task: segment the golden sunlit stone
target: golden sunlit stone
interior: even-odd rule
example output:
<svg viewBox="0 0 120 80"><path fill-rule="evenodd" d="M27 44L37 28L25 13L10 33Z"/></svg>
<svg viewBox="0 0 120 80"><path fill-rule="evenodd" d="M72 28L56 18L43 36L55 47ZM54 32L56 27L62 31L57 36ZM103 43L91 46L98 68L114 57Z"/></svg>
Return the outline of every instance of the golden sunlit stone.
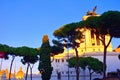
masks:
<svg viewBox="0 0 120 80"><path fill-rule="evenodd" d="M22 67L20 67L20 68L15 77L17 78L15 79L23 79L24 77L24 72L22 71Z"/></svg>
<svg viewBox="0 0 120 80"><path fill-rule="evenodd" d="M6 75L6 79L9 79L9 72L7 68L5 71ZM13 74L12 75L11 73L10 78L13 78Z"/></svg>
<svg viewBox="0 0 120 80"><path fill-rule="evenodd" d="M116 52L120 52L120 46L118 47L112 51Z"/></svg>
<svg viewBox="0 0 120 80"><path fill-rule="evenodd" d="M0 70L0 76L1 78L4 72L4 70Z"/></svg>

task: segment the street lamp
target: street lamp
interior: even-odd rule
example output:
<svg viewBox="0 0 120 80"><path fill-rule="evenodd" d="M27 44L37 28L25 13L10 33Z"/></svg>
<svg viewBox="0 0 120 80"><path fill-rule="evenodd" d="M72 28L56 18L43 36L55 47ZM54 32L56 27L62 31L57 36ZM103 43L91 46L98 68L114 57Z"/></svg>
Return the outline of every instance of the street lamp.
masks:
<svg viewBox="0 0 120 80"><path fill-rule="evenodd" d="M67 58L69 61L69 49L67 47ZM69 80L69 63L68 65L68 80Z"/></svg>
<svg viewBox="0 0 120 80"><path fill-rule="evenodd" d="M56 68L57 78L59 80L61 80L61 73L58 68L57 70Z"/></svg>

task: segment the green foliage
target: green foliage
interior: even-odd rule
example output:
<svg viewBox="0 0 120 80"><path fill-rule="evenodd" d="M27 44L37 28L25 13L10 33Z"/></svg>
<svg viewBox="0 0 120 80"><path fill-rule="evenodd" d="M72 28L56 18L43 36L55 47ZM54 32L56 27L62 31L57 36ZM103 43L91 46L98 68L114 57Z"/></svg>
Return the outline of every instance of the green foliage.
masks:
<svg viewBox="0 0 120 80"><path fill-rule="evenodd" d="M79 65L81 68L81 69L85 70L87 65L87 62L86 58L82 57L79 57Z"/></svg>
<svg viewBox="0 0 120 80"><path fill-rule="evenodd" d="M0 52L9 52L10 47L9 46L4 44L0 44Z"/></svg>
<svg viewBox="0 0 120 80"><path fill-rule="evenodd" d="M80 67L85 70L87 65L87 61L86 58L83 57L79 57L79 62L78 60L79 67ZM70 68L74 67L75 69L76 62L75 64L76 60L76 57L71 57L71 58L67 60L69 65L69 67L72 67Z"/></svg>
<svg viewBox="0 0 120 80"><path fill-rule="evenodd" d="M61 43L59 42L61 41L53 40L52 41L55 47L56 46L63 47L63 44Z"/></svg>
<svg viewBox="0 0 120 80"><path fill-rule="evenodd" d="M76 67L75 65L76 69L76 80L79 80L79 73L78 58L78 54L77 47L78 49L80 42L81 44L81 39L83 36L81 31L79 30L80 26L79 27L78 24L79 23L69 23L71 24L67 24L58 29L54 31L53 35L58 39L58 43L59 41L63 46L64 47L69 48L73 48L75 50L76 58ZM79 24L80 25L80 22Z"/></svg>
<svg viewBox="0 0 120 80"><path fill-rule="evenodd" d="M0 44L0 52L5 52L6 53L5 58L6 59L10 58L7 56L9 55L18 55L16 54L15 53L15 48L9 46L4 44Z"/></svg>
<svg viewBox="0 0 120 80"><path fill-rule="evenodd" d="M99 27L99 16L90 16L92 17L88 17L87 20L84 21L84 24L86 28L91 29L98 29Z"/></svg>
<svg viewBox="0 0 120 80"><path fill-rule="evenodd" d="M42 80L50 80L50 79L52 72L53 68L51 67L45 67L46 69L44 70L48 72L43 72L42 75Z"/></svg>
<svg viewBox="0 0 120 80"><path fill-rule="evenodd" d="M34 63L38 60L37 53L38 53L36 49L27 47L26 46L20 47L14 48L16 47L11 47L7 45L0 44L0 52L6 52L7 53L6 58L8 58L8 55L21 56L23 57L22 62L24 63L31 62L29 63Z"/></svg>
<svg viewBox="0 0 120 80"><path fill-rule="evenodd" d="M49 41L45 42L43 42L39 52L40 59L39 60L39 64L38 69L41 73L41 69L42 71L41 75L42 73L42 80L50 80L53 68L52 68L51 64L50 55L51 51L51 47L49 43ZM44 37L43 36L43 38L44 38Z"/></svg>
<svg viewBox="0 0 120 80"><path fill-rule="evenodd" d="M60 42L56 40L52 40L52 41L54 45L52 46L51 47L51 52L53 55L57 55L58 54L63 53L64 49L63 48L64 45L60 43Z"/></svg>
<svg viewBox="0 0 120 80"><path fill-rule="evenodd" d="M108 12L104 12L100 17L100 26L105 30L107 30L110 35L114 37L120 37L119 32L120 34L120 12L118 11L106 11Z"/></svg>
<svg viewBox="0 0 120 80"><path fill-rule="evenodd" d="M75 69L75 65L76 57L73 57L69 59L66 61L70 64L68 65L70 68L74 67Z"/></svg>
<svg viewBox="0 0 120 80"><path fill-rule="evenodd" d="M87 64L87 68L90 70L93 70L93 72L98 73L102 73L103 69L103 65L102 67L103 63L96 58L88 57L86 57Z"/></svg>
<svg viewBox="0 0 120 80"><path fill-rule="evenodd" d="M77 25L79 29L80 27L80 29L85 27L86 25L86 21L83 20L83 21L78 22Z"/></svg>
<svg viewBox="0 0 120 80"><path fill-rule="evenodd" d="M54 31L53 35L58 38L65 38L71 35L75 35L77 31L76 32L77 24L78 23L70 23L72 24L67 24Z"/></svg>
<svg viewBox="0 0 120 80"><path fill-rule="evenodd" d="M100 25L105 28L107 27L110 28L117 27L115 28L119 27L120 22L119 24L120 18L120 12L118 11L106 11L108 12L104 12L100 17L101 24Z"/></svg>
<svg viewBox="0 0 120 80"><path fill-rule="evenodd" d="M37 53L37 49L26 47L26 46L14 48L15 47L8 47L10 46L0 44L0 52L6 52L7 53L5 58L8 58L8 55L11 55L12 57L12 59L10 69L10 73L11 75L12 65L14 60L16 56L21 56L24 58L20 60L22 61L21 62L24 64L28 63L28 64L32 63L33 65L36 61L37 63L38 58ZM10 75L9 78L10 80ZM26 72L26 74L27 74L27 73Z"/></svg>
<svg viewBox="0 0 120 80"><path fill-rule="evenodd" d="M106 60L107 48L109 45L113 37L115 37L119 38L120 36L119 32L120 34L120 12L118 11L106 11L108 12L104 12L100 17L93 17L93 16L88 18L85 22L87 23L85 24L87 28L91 29L93 31L97 38L101 40L103 44L104 48L104 53L103 60L104 58L103 62L104 60L103 64L104 62L103 69L103 77L106 78ZM106 41L105 35L106 36L109 35L110 37L110 39L109 39L107 44Z"/></svg>
<svg viewBox="0 0 120 80"><path fill-rule="evenodd" d="M62 47L56 46L51 46L51 53L53 53L55 55L62 53L63 53L64 49Z"/></svg>
<svg viewBox="0 0 120 80"><path fill-rule="evenodd" d="M65 48L66 47L69 48L69 47L76 48L74 47L79 47L79 44L81 43L77 43L76 40L78 39L79 40L83 37L82 32L79 32L81 31L77 28L79 28L78 23L69 23L71 24L67 24L54 31L53 35L59 39L57 40L63 44L65 44L64 42L66 42ZM74 46L73 47L73 45L74 45Z"/></svg>
<svg viewBox="0 0 120 80"><path fill-rule="evenodd" d="M101 16L92 16L88 18L85 22L85 25L87 28L94 29L94 30L96 34L106 35L110 34L108 35L115 37L120 37L120 33L119 35L120 31L120 12L118 11L106 11L108 12L104 12Z"/></svg>
<svg viewBox="0 0 120 80"><path fill-rule="evenodd" d="M31 48L24 46L22 47L17 48L16 52L21 56L23 56L23 60L22 58L21 61L23 64L28 63L32 63L33 65L36 61L37 62L38 59L37 52L38 54L37 49Z"/></svg>
<svg viewBox="0 0 120 80"><path fill-rule="evenodd" d="M90 71L91 70L96 73L102 73L103 69L103 63L96 58L90 57L79 57L79 67L85 70L87 67ZM76 57L74 57L70 58L69 60L67 60L69 64L69 67L75 67L75 63Z"/></svg>

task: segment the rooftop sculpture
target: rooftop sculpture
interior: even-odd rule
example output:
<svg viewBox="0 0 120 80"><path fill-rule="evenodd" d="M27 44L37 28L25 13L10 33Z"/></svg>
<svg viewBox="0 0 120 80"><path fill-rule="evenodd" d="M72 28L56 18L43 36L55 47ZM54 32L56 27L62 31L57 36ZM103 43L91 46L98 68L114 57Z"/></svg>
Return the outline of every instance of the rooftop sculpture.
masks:
<svg viewBox="0 0 120 80"><path fill-rule="evenodd" d="M97 7L96 5L93 9L93 11L90 11L88 10L86 15L97 15L97 13L95 12L97 8Z"/></svg>

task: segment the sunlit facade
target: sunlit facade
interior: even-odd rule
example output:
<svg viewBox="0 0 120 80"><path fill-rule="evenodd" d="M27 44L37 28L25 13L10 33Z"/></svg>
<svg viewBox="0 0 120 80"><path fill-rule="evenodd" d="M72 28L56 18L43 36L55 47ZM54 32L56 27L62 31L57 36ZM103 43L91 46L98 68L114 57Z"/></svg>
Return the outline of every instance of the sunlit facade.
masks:
<svg viewBox="0 0 120 80"><path fill-rule="evenodd" d="M79 56L89 56L97 58L102 61L103 61L103 53L104 47L102 43L91 30L84 28L83 29L79 29L83 32L84 37L85 38L81 39L82 43L80 43L80 47L78 48L78 52ZM75 50L73 49L68 49L64 48L64 52L61 54L59 54L54 57L54 62L53 60L52 65L54 68L52 76L53 75L57 75L57 71L59 71L60 72L62 77L66 77L64 76L68 77L74 76L74 78L72 77L71 79L67 78L70 80L73 80L75 78L75 69L73 68L69 68L68 65L67 61L65 61L71 57L75 56ZM118 61L117 56L118 56L118 53L113 52L112 47L112 45L111 42L107 49L107 59L108 57L107 61L109 61L109 59L117 59L116 61ZM89 77L88 76L88 71L81 70L80 75L82 77L81 80L89 80L87 79L89 78L85 79L85 76ZM118 66L117 64L117 66L114 65L112 65L116 67L113 67L112 69L108 67L108 68L108 71L114 70L119 67ZM108 43L108 42L110 38L110 37L108 34L106 37L105 35L106 43ZM83 20L85 20L90 16L92 15L85 15L83 18ZM107 64L109 67L110 64L110 67L112 63L111 62L107 62ZM100 77L100 75L97 76L95 73L94 75L96 75L96 77ZM100 16L96 14L95 16Z"/></svg>
<svg viewBox="0 0 120 80"><path fill-rule="evenodd" d="M93 56L98 58L100 57L102 58L103 56L103 52L104 48L102 42L98 39L97 39L96 35L93 34L92 31L91 31L88 29L86 29L83 34L84 34L84 39L81 40L83 40L82 43L81 42L79 49L78 47L78 52L79 56ZM64 52L61 54L56 55L54 58L55 58L53 62L52 63L52 64L54 68L53 74L55 75L58 69L60 71L62 75L67 75L65 76L74 75L75 77L75 69L73 68L69 68L69 71L68 70L68 64L66 60L71 57L75 56L75 50L73 49L68 49L64 48ZM107 49L107 52L112 52L112 44L110 44ZM106 36L106 41L107 43L110 37L108 36ZM83 72L82 74L84 77L85 73L85 72ZM102 59L100 60L102 61ZM67 73L69 72L69 74Z"/></svg>

